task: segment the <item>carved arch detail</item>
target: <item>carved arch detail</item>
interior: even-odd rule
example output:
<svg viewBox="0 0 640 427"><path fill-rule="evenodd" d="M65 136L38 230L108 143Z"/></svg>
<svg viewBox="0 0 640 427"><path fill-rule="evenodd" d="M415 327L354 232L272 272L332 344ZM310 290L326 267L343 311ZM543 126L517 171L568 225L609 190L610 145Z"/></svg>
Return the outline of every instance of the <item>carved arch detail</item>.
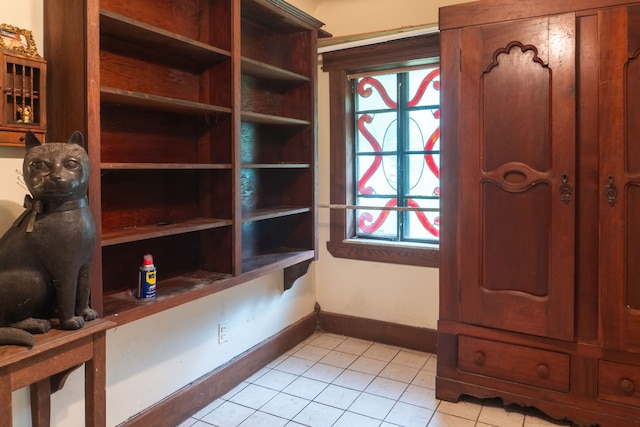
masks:
<svg viewBox="0 0 640 427"><path fill-rule="evenodd" d="M492 61L487 67L483 73L485 74L490 72L494 68L499 65L499 56L503 54L508 55L514 47L520 48L521 52L525 53L528 51L532 51L534 56L532 61L537 63L542 67L547 67L543 60L538 56L538 52L537 48L533 45L525 45L520 42L516 41L511 41L506 47L499 49L494 52L492 57Z"/></svg>

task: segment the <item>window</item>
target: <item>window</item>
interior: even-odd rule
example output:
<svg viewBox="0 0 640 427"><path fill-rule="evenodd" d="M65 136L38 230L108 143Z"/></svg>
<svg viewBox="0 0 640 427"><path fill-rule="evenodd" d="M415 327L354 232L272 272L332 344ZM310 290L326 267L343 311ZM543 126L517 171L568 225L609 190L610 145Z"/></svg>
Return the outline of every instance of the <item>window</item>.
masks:
<svg viewBox="0 0 640 427"><path fill-rule="evenodd" d="M357 237L397 242L438 243L439 203L439 67L435 65L424 68L395 72L351 78L355 104L355 157L354 161L356 205L361 207L355 211Z"/></svg>
<svg viewBox="0 0 640 427"><path fill-rule="evenodd" d="M331 229L328 250L335 257L424 266L438 266L439 184L439 34L428 34L393 41L323 53L323 70L330 73L331 161Z"/></svg>

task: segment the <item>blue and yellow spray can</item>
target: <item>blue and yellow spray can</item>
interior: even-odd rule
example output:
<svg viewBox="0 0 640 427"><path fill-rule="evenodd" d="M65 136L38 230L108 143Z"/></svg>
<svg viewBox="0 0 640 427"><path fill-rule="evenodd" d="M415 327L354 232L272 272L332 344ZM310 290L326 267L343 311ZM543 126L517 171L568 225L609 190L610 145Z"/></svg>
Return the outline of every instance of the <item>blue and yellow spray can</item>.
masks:
<svg viewBox="0 0 640 427"><path fill-rule="evenodd" d="M156 295L156 288L157 270L153 263L153 256L147 253L143 258L143 264L139 269L139 278L137 292L136 294L137 298L143 299L154 298Z"/></svg>

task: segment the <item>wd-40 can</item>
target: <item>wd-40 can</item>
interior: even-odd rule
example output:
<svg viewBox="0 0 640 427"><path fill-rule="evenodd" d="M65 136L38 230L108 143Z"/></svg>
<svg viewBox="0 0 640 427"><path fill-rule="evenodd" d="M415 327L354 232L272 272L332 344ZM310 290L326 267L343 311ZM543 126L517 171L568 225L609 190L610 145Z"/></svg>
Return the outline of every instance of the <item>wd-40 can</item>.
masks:
<svg viewBox="0 0 640 427"><path fill-rule="evenodd" d="M156 268L153 263L153 256L147 253L143 258L143 265L139 269L139 278L137 292L136 296L141 299L155 298L156 294Z"/></svg>

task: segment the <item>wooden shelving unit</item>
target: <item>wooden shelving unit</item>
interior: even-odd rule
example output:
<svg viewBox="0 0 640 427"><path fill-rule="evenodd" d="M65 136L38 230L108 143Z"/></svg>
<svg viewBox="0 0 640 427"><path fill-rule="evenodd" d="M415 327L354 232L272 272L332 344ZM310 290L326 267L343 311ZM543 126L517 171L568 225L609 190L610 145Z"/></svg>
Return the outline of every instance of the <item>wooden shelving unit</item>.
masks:
<svg viewBox="0 0 640 427"><path fill-rule="evenodd" d="M100 88L101 96L101 102L124 105L144 109L155 109L182 114L192 114L231 113L231 109L208 104L177 99L150 94L123 90L104 86Z"/></svg>
<svg viewBox="0 0 640 427"><path fill-rule="evenodd" d="M144 23L107 10L100 9L100 33L106 35L117 38L121 38L127 42L139 44L156 49L160 49L168 55L181 56L190 61L196 61L204 66L223 61L231 56L230 52L208 44L153 26Z"/></svg>
<svg viewBox="0 0 640 427"><path fill-rule="evenodd" d="M92 163L90 203L101 232L93 269L92 306L102 314L122 324L278 270L285 270L285 289L317 258L315 173L316 139L316 42L322 23L281 0L184 0L123 2L115 0L52 0L45 2L45 48L49 64L50 136L63 139L77 129L85 134ZM135 300L130 291L137 285L137 269L144 253L152 253L159 272L157 298L152 301ZM60 33L59 28L75 28L74 34Z"/></svg>
<svg viewBox="0 0 640 427"><path fill-rule="evenodd" d="M291 85L297 85L309 82L309 77L280 68L247 58L241 58L242 74L288 83Z"/></svg>

